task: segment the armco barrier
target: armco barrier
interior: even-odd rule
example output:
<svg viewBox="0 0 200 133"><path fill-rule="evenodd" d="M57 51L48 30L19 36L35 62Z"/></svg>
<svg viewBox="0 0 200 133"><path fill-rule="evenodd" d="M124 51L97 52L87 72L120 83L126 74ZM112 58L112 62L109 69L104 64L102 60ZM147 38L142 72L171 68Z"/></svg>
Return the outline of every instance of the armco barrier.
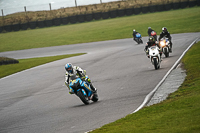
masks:
<svg viewBox="0 0 200 133"><path fill-rule="evenodd" d="M57 18L53 19L53 25L57 26L61 25L61 18Z"/></svg>
<svg viewBox="0 0 200 133"><path fill-rule="evenodd" d="M40 28L44 28L45 26L45 21L37 21L37 26Z"/></svg>
<svg viewBox="0 0 200 133"><path fill-rule="evenodd" d="M109 17L109 12L102 12L102 19L108 19Z"/></svg>
<svg viewBox="0 0 200 133"><path fill-rule="evenodd" d="M0 27L0 33L4 32L3 31L3 27Z"/></svg>
<svg viewBox="0 0 200 133"><path fill-rule="evenodd" d="M118 9L117 12L118 17L121 17L125 15L125 9Z"/></svg>
<svg viewBox="0 0 200 133"><path fill-rule="evenodd" d="M156 12L157 10L157 5L153 5L149 6L150 13L151 12Z"/></svg>
<svg viewBox="0 0 200 133"><path fill-rule="evenodd" d="M29 22L29 28L34 29L37 27L37 22L35 21L31 22Z"/></svg>
<svg viewBox="0 0 200 133"><path fill-rule="evenodd" d="M86 14L85 16L85 20L88 21L88 22L93 20L93 14Z"/></svg>
<svg viewBox="0 0 200 133"><path fill-rule="evenodd" d="M134 14L136 15L141 13L142 12L141 7L137 7L139 8L133 8Z"/></svg>
<svg viewBox="0 0 200 133"><path fill-rule="evenodd" d="M172 7L172 3L168 3L170 4L165 4L164 7L165 7L165 11L171 10L173 6Z"/></svg>
<svg viewBox="0 0 200 133"><path fill-rule="evenodd" d="M147 13L151 10L149 10L149 6L145 6L140 9L142 9L142 13Z"/></svg>
<svg viewBox="0 0 200 133"><path fill-rule="evenodd" d="M200 0L197 0L197 5L200 6Z"/></svg>
<svg viewBox="0 0 200 133"><path fill-rule="evenodd" d="M20 25L22 24L13 24L12 26L12 30L15 31L19 31L21 29Z"/></svg>
<svg viewBox="0 0 200 133"><path fill-rule="evenodd" d="M181 7L182 9L187 7L188 5L188 1L184 1L186 2L181 2Z"/></svg>
<svg viewBox="0 0 200 133"><path fill-rule="evenodd" d="M23 23L19 26L21 26L21 30L27 30L28 28L28 23Z"/></svg>
<svg viewBox="0 0 200 133"><path fill-rule="evenodd" d="M12 31L12 25L7 25L3 27L5 31L10 32Z"/></svg>
<svg viewBox="0 0 200 133"><path fill-rule="evenodd" d="M134 14L133 13L133 8L128 8L126 9L125 10L127 16Z"/></svg>
<svg viewBox="0 0 200 133"><path fill-rule="evenodd" d="M160 11L165 11L165 5L163 4L159 5L157 5L157 11L162 12Z"/></svg>
<svg viewBox="0 0 200 133"><path fill-rule="evenodd" d="M197 5L197 1L189 1L189 7L193 7Z"/></svg>
<svg viewBox="0 0 200 133"><path fill-rule="evenodd" d="M53 24L52 20L45 20L45 23L46 27L50 27L54 25Z"/></svg>
<svg viewBox="0 0 200 133"><path fill-rule="evenodd" d="M69 16L69 21L72 25L73 24L77 23L77 16Z"/></svg>
<svg viewBox="0 0 200 133"><path fill-rule="evenodd" d="M65 17L63 18L62 19L62 24L66 25L67 24L69 23L69 17Z"/></svg>
<svg viewBox="0 0 200 133"><path fill-rule="evenodd" d="M116 18L117 16L117 10L112 10L114 11L110 11L109 14L110 18Z"/></svg>
<svg viewBox="0 0 200 133"><path fill-rule="evenodd" d="M176 10L177 9L189 7L200 6L200 0L196 0L192 1L186 0L188 1L172 3L157 5L152 5L141 7L134 8L120 9L110 11L106 12L98 12L94 13L77 15L60 18L56 18L51 20L38 21L30 22L19 24L8 25L2 26L0 28L0 33L5 32L3 31L9 32L13 31L26 30L29 28L34 29L37 27L39 28L55 26L58 26L62 24L65 25L69 23L74 24L78 22L81 23L87 21L92 21L93 19L95 20L112 18L125 16L125 15L129 16L128 15L136 14L135 15L142 13L155 12L167 11L172 9Z"/></svg>
<svg viewBox="0 0 200 133"><path fill-rule="evenodd" d="M77 15L77 21L80 23L85 22L85 14L79 14L81 15Z"/></svg>
<svg viewBox="0 0 200 133"><path fill-rule="evenodd" d="M173 9L175 9L175 10L180 8L180 2L175 2L177 3L173 3Z"/></svg>
<svg viewBox="0 0 200 133"><path fill-rule="evenodd" d="M93 19L98 20L102 18L101 15L103 14L100 12L96 12L98 13L93 13Z"/></svg>

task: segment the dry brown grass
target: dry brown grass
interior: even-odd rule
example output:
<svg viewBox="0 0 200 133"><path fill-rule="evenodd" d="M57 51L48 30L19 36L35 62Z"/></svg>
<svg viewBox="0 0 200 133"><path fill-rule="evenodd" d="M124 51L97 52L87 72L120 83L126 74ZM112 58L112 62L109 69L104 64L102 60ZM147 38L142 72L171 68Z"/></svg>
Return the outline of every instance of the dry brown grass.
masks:
<svg viewBox="0 0 200 133"><path fill-rule="evenodd" d="M25 12L16 13L2 17L1 15L0 20L0 26L7 25L22 23L28 23L26 22L36 21L49 20L55 18L65 17L70 16L81 14L86 14L98 12L106 12L112 10L129 8L134 7L138 7L150 5L162 4L176 2L191 1L195 1L193 0L123 0L125 1L110 2L108 3L96 4L84 6L72 7L57 9L58 10L45 11Z"/></svg>

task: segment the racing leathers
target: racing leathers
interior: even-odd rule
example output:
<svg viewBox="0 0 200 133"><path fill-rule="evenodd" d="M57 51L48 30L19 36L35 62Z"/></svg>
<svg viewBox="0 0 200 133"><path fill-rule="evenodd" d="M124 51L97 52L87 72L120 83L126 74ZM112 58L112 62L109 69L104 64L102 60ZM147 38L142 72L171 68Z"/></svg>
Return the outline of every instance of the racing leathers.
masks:
<svg viewBox="0 0 200 133"><path fill-rule="evenodd" d="M92 85L91 81L86 74L86 71L77 66L73 66L72 68L72 72L71 73L67 72L66 71L65 78L65 83L69 90L70 95L71 94L75 94L74 93L70 88L69 85L71 81L79 77L80 78L85 81L89 83L91 88L94 93L96 92L96 88Z"/></svg>

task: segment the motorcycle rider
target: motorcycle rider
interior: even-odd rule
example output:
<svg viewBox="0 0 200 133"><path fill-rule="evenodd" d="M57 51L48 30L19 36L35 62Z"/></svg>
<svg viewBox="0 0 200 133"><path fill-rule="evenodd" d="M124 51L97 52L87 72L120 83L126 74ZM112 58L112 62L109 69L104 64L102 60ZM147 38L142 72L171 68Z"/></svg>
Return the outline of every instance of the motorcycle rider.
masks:
<svg viewBox="0 0 200 133"><path fill-rule="evenodd" d="M135 31L137 30L133 29L133 35L132 33L133 37L133 40L137 41L136 40L136 34L139 33Z"/></svg>
<svg viewBox="0 0 200 133"><path fill-rule="evenodd" d="M148 27L148 31L147 32L150 38L150 36L153 36L157 42L157 36L155 30L154 30L150 27ZM155 35L154 36L152 35L153 31Z"/></svg>
<svg viewBox="0 0 200 133"><path fill-rule="evenodd" d="M157 41L155 41L155 38L151 36L150 35L148 42L146 43L145 50L147 56L149 59L149 52L148 48L152 46L158 46L159 50L160 56L162 56L162 52L160 47Z"/></svg>
<svg viewBox="0 0 200 133"><path fill-rule="evenodd" d="M172 44L171 40L172 38L166 27L163 27L162 29L162 33L161 31L158 41L159 40L160 42L161 38L166 37L168 38L170 43L170 47L169 52L172 52Z"/></svg>
<svg viewBox="0 0 200 133"><path fill-rule="evenodd" d="M156 32L150 27L148 27L148 31L147 32L150 38L151 35L152 30L153 31Z"/></svg>
<svg viewBox="0 0 200 133"><path fill-rule="evenodd" d="M73 90L70 89L69 85L70 81L76 79L78 77L79 77L83 80L90 84L90 86L93 92L95 93L97 90L92 84L91 81L86 74L86 70L84 70L77 66L73 66L71 63L67 63L65 66L66 73L65 76L65 83L69 90L70 95L71 94L74 94Z"/></svg>

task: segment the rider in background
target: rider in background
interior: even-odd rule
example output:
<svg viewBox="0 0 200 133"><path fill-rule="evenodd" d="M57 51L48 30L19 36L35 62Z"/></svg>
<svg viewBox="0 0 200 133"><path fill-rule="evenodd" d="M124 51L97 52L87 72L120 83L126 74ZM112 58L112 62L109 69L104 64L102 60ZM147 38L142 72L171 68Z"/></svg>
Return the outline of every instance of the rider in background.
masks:
<svg viewBox="0 0 200 133"><path fill-rule="evenodd" d="M148 42L146 43L145 50L147 56L149 59L149 52L148 48L152 46L158 46L159 50L160 49L160 47L158 43L159 42L156 42L154 37L150 36ZM162 56L162 54L161 50L158 51L160 52L160 56Z"/></svg>
<svg viewBox="0 0 200 133"><path fill-rule="evenodd" d="M132 33L133 37L133 40L137 41L136 40L136 34L139 33L135 31L137 30L133 29L133 35Z"/></svg>
<svg viewBox="0 0 200 133"><path fill-rule="evenodd" d="M166 27L163 27L162 29L162 33L161 31L159 38L158 37L159 42L161 38L166 37L168 38L170 43L170 47L169 52L172 52L172 44L171 40L172 38Z"/></svg>
<svg viewBox="0 0 200 133"><path fill-rule="evenodd" d="M148 31L147 32L150 38L150 36L152 36L156 39L154 40L157 41L157 33L154 31L156 30L154 30L150 27L148 27Z"/></svg>
<svg viewBox="0 0 200 133"><path fill-rule="evenodd" d="M66 73L65 76L65 83L69 90L69 93L72 94L73 94L73 92L70 88L69 85L71 80L73 80L79 77L80 78L85 81L89 83L93 92L95 93L97 90L92 84L91 81L86 74L86 70L84 70L77 66L73 66L71 63L67 63L65 66Z"/></svg>
<svg viewBox="0 0 200 133"><path fill-rule="evenodd" d="M150 38L151 35L152 30L153 31L156 32L150 27L148 27L148 31L147 32Z"/></svg>

